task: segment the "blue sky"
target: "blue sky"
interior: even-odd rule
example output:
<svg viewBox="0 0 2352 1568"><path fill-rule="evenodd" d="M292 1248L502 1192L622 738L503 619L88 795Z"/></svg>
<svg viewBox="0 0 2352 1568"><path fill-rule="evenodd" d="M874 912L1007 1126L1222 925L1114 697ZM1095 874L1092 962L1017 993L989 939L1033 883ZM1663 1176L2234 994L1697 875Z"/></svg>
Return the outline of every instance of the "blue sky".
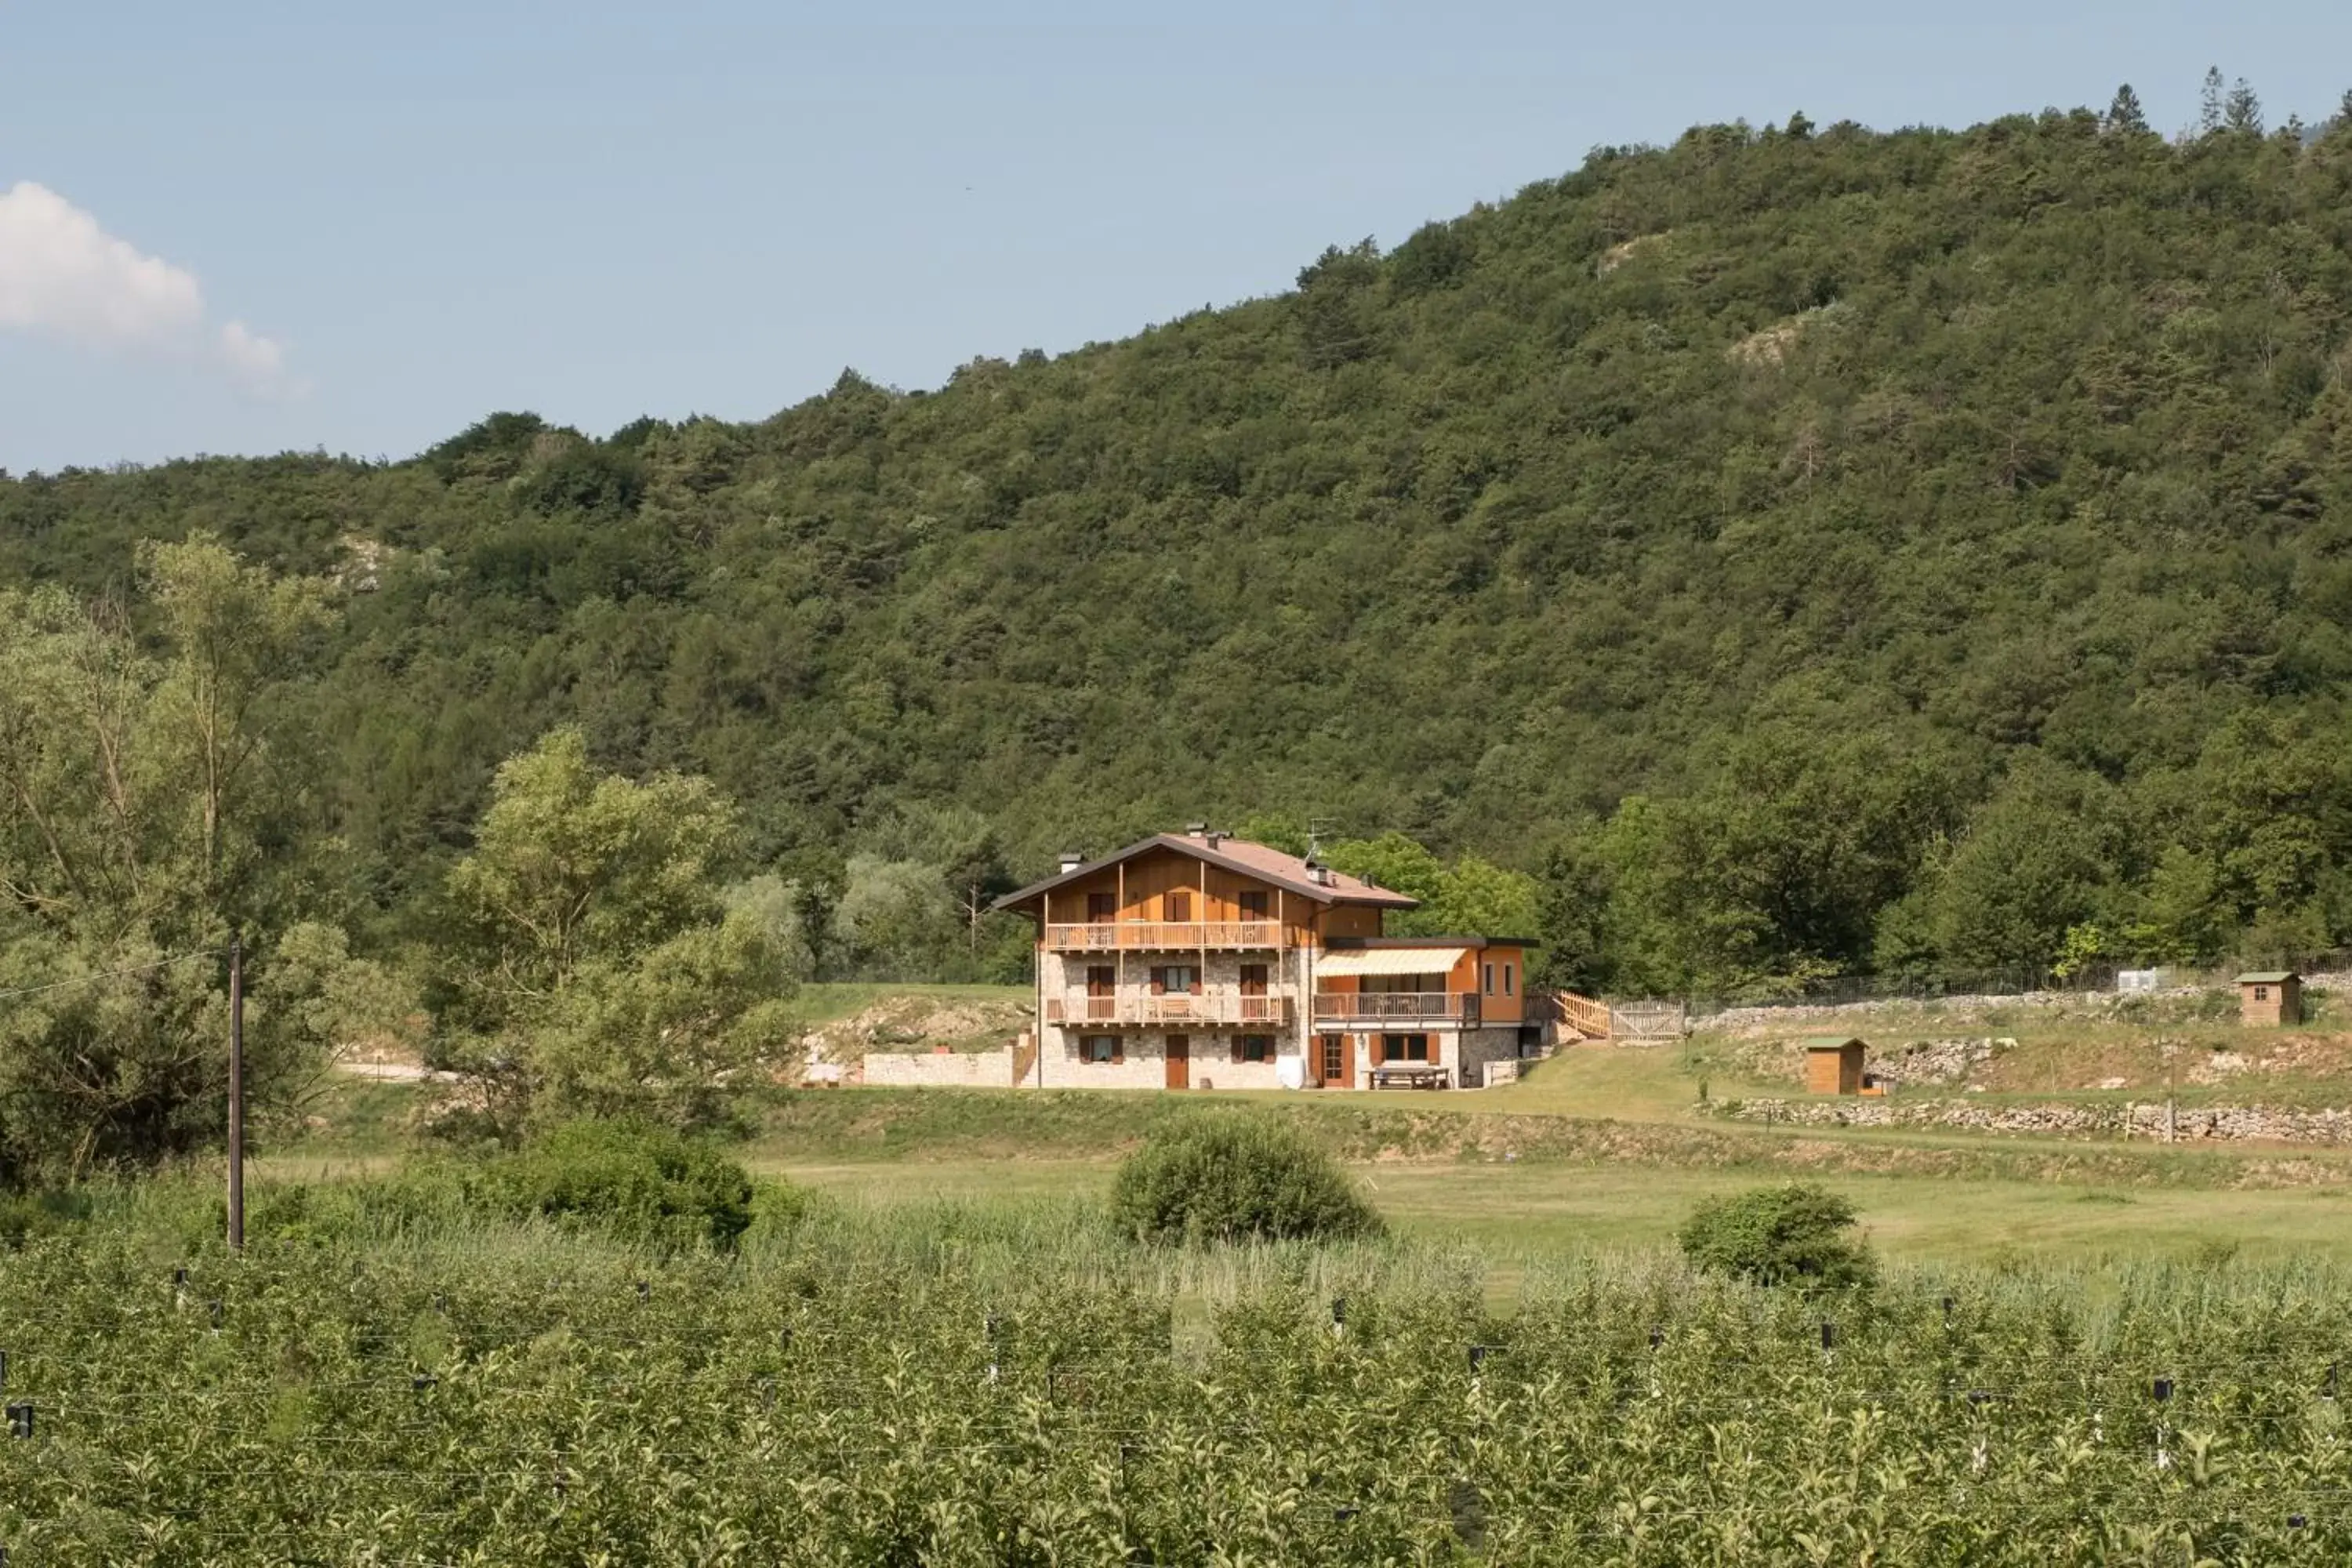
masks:
<svg viewBox="0 0 2352 1568"><path fill-rule="evenodd" d="M525 408L601 433L643 413L760 417L825 388L845 364L901 386L932 385L973 355L1073 348L1199 307L1279 290L1322 246L1370 235L1391 246L1418 225L1574 167L1595 143L1668 140L1691 122L1730 119L1963 124L2007 111L2105 102L2120 80L2135 83L2159 130L2187 123L2207 65L2252 79L2273 119L2325 117L2352 83L2352 6L2294 0L2262 6L1998 0L1934 9L1879 4L1357 5L795 4L289 0L14 0L0 8L0 466L14 470L289 447L404 457L498 408Z"/></svg>

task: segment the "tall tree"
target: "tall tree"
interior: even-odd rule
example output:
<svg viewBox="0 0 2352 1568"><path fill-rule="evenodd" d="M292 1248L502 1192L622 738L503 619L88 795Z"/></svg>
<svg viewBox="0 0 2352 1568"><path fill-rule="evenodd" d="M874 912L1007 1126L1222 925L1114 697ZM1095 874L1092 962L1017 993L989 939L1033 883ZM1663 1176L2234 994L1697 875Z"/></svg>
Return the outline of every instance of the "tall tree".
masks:
<svg viewBox="0 0 2352 1568"><path fill-rule="evenodd" d="M2246 79L2240 77L2228 93L2223 109L2223 124L2230 132L2259 136L2265 131L2262 109L2258 97Z"/></svg>
<svg viewBox="0 0 2352 1568"><path fill-rule="evenodd" d="M205 882L216 892L222 884L224 836L234 796L268 738L263 699L287 679L290 658L303 637L323 620L322 584L310 579L273 577L267 570L240 563L214 535L199 531L178 542L152 542L142 549L142 580L173 653L162 692L163 716L184 729L201 778L200 816Z"/></svg>
<svg viewBox="0 0 2352 1568"><path fill-rule="evenodd" d="M268 909L273 923L248 932L256 1006L247 1053L248 1098L262 1122L296 1103L337 1045L373 1027L398 1028L407 1007L387 973L352 960L337 930L303 921L303 887L314 847L276 805L290 786L268 742L289 674L290 629L313 616L323 590L247 567L208 538L157 552L144 581L162 637L145 649L124 607L79 603L58 588L0 593L0 991L19 994L0 1002L0 1179L144 1163L217 1144L224 1122L226 1008L221 952L237 919ZM291 896L262 898L265 868Z"/></svg>
<svg viewBox="0 0 2352 1568"><path fill-rule="evenodd" d="M494 1131L512 1136L534 1115L632 1114L692 1123L716 1115L732 1076L780 1063L791 1045L792 968L771 924L751 907L726 908L720 878L740 847L736 810L703 779L666 773L641 784L594 771L580 731L563 729L500 767L473 850L451 870L446 889L454 916L436 956L445 984L438 1060L472 1081Z"/></svg>
<svg viewBox="0 0 2352 1568"><path fill-rule="evenodd" d="M2130 84L2125 83L2117 89L2105 117L2105 125L2112 132L2132 134L2146 134L2149 128L2138 96Z"/></svg>

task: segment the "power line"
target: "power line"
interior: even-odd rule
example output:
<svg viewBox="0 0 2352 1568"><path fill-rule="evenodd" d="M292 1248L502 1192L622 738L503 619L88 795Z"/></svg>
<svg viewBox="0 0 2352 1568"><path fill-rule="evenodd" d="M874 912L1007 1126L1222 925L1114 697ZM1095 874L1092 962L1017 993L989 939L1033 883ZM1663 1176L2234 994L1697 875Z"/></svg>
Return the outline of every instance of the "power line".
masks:
<svg viewBox="0 0 2352 1568"><path fill-rule="evenodd" d="M57 990L151 973L203 958L220 956L226 949L199 950L147 963L105 973L0 992L0 1002Z"/></svg>

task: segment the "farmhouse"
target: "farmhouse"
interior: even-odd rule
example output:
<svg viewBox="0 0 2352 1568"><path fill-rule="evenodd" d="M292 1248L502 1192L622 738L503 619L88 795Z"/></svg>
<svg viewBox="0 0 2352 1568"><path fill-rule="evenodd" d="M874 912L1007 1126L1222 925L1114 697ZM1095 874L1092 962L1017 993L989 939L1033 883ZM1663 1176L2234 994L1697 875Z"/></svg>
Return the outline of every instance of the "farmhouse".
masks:
<svg viewBox="0 0 2352 1568"><path fill-rule="evenodd" d="M995 907L1028 914L1038 923L1036 1061L1016 1064L1015 1081L1054 1087L1276 1088L1479 1087L1488 1063L1532 1054L1545 1042L1549 998L1529 998L1524 938L1387 936L1384 917L1416 907L1417 900L1298 857L1196 826L1182 835L1158 834L1097 860L1066 855L1059 874L1003 897Z"/></svg>

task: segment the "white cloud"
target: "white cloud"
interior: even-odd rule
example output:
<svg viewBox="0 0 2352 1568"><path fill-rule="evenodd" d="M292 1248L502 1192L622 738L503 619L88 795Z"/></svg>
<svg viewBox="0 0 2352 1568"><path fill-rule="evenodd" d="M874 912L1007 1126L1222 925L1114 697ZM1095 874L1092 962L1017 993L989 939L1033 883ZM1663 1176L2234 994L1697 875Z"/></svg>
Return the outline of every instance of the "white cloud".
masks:
<svg viewBox="0 0 2352 1568"><path fill-rule="evenodd" d="M234 320L211 329L200 286L193 274L105 232L94 216L43 185L25 181L0 195L0 330L33 332L98 350L196 357L218 365L257 392L274 393L295 390L286 374L284 346Z"/></svg>

